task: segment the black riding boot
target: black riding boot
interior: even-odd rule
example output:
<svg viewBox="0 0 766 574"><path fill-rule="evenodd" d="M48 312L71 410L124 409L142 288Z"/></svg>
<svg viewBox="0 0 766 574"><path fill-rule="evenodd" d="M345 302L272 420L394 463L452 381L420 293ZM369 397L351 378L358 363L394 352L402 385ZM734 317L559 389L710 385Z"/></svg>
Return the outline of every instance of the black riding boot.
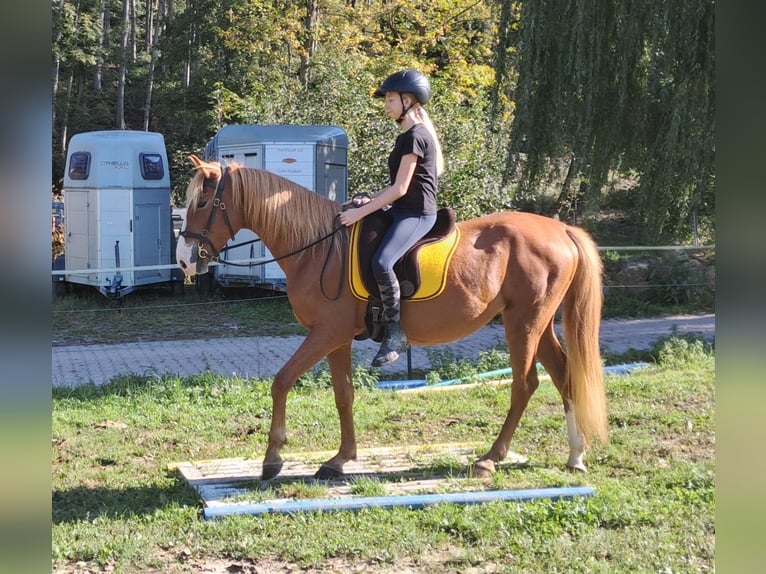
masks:
<svg viewBox="0 0 766 574"><path fill-rule="evenodd" d="M394 273L390 272L376 276L383 308L383 318L386 331L379 350L372 362L372 366L379 367L389 364L397 360L401 354L410 347L406 336L400 326L400 290L398 281Z"/></svg>

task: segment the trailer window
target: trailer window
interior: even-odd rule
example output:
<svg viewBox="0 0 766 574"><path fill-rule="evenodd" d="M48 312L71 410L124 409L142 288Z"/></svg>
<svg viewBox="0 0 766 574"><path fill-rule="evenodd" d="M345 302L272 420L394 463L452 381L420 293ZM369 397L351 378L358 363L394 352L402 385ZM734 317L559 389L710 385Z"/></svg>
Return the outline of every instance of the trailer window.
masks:
<svg viewBox="0 0 766 574"><path fill-rule="evenodd" d="M164 168L161 154L156 154L142 153L140 156L140 161L142 177L149 180L158 180L164 178Z"/></svg>
<svg viewBox="0 0 766 574"><path fill-rule="evenodd" d="M70 156L69 171L69 177L74 180L86 180L89 176L89 170L91 158L91 154L88 152L75 152Z"/></svg>

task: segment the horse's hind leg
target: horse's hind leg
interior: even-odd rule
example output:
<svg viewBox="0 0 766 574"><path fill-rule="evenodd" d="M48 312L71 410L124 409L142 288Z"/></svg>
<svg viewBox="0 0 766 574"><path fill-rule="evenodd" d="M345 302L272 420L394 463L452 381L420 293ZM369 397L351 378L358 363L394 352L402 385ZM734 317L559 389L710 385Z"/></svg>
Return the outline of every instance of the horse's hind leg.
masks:
<svg viewBox="0 0 766 574"><path fill-rule="evenodd" d="M566 364L567 358L555 334L552 320L550 324L541 337L538 348L538 358L550 376L561 396L563 402L567 426L569 447L570 451L567 465L569 469L586 472L586 468L583 461L585 450L585 441L577 426L575 420L571 394L566 383Z"/></svg>
<svg viewBox="0 0 766 574"><path fill-rule="evenodd" d="M315 478L324 480L334 478L343 474L343 467L347 461L356 459L356 442L353 415L354 391L352 377L351 342L329 354L327 358L331 372L336 408L338 412L340 422L341 442L338 453L332 458L324 463L316 473Z"/></svg>
<svg viewBox="0 0 766 574"><path fill-rule="evenodd" d="M473 475L481 478L490 476L495 471L495 463L503 460L507 455L510 443L522 415L528 404L529 400L539 385L539 381L535 367L535 358L540 329L535 323L521 323L512 319L509 312L505 311L503 315L506 338L509 347L510 361L513 375L511 389L511 405L503 426L499 434L488 453L483 456L474 464Z"/></svg>

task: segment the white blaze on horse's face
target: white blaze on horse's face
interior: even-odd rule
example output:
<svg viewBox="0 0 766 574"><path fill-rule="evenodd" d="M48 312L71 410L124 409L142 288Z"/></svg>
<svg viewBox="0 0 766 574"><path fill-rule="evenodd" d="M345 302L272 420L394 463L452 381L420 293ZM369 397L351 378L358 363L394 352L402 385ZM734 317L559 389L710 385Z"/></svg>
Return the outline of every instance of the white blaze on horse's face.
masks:
<svg viewBox="0 0 766 574"><path fill-rule="evenodd" d="M201 271L197 270L199 260L198 255L198 247L196 241L188 242L181 236L179 236L176 248L176 259L178 264L187 276L193 276Z"/></svg>

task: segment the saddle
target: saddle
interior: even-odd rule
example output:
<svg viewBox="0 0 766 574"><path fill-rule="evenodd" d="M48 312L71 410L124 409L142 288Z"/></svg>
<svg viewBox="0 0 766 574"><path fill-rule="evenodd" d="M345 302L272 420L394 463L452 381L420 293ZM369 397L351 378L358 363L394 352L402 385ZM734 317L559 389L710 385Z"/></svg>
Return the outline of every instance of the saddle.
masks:
<svg viewBox="0 0 766 574"><path fill-rule="evenodd" d="M458 244L459 234L454 211L450 208L444 208L437 211L437 219L431 230L409 250L405 254L394 266L394 271L399 281L402 301L422 301L435 298L444 291L450 261ZM384 211L377 211L363 219L352 227L349 252L349 278L351 291L359 300L368 301L367 325L368 331L374 340L378 340L379 330L371 328L379 320L380 304L380 293L372 272L371 259L392 221L391 216Z"/></svg>

